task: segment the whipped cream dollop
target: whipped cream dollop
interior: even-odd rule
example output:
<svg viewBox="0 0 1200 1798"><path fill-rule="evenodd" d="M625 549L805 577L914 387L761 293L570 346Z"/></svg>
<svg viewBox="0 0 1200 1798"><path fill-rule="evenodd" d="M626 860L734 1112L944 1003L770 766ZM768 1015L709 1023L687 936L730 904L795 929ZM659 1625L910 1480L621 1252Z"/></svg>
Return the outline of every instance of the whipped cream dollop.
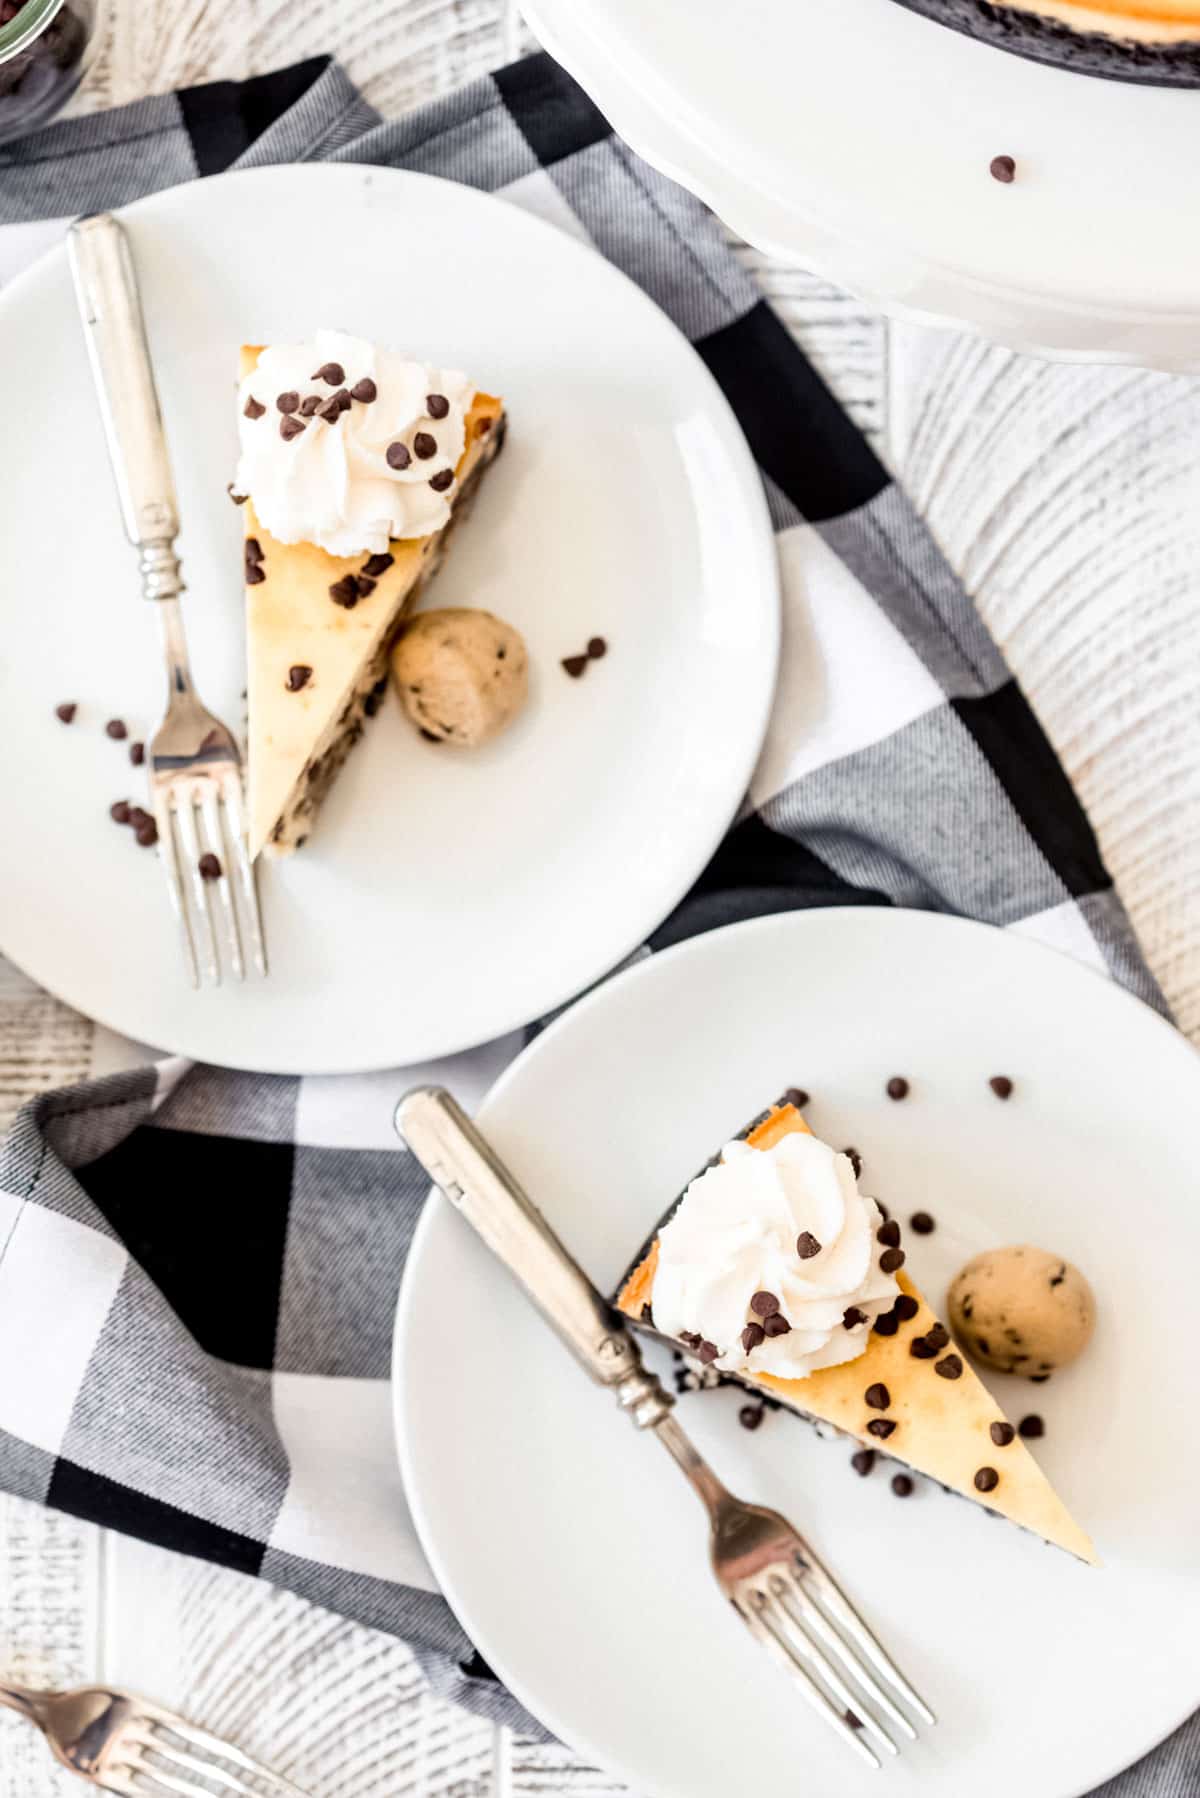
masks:
<svg viewBox="0 0 1200 1798"><path fill-rule="evenodd" d="M251 499L260 523L281 543L312 542L334 556L386 552L390 538L425 537L447 524L454 495L453 474L465 444L465 419L476 391L462 372L434 368L340 331L321 330L308 342L267 347L239 389L240 456L233 490Z"/></svg>
<svg viewBox="0 0 1200 1798"><path fill-rule="evenodd" d="M883 1220L876 1201L859 1191L851 1161L812 1135L792 1132L764 1151L734 1141L724 1149L722 1160L691 1183L673 1216L661 1230L652 1301L655 1328L696 1348L707 1342L719 1350L714 1366L730 1373L768 1373L793 1380L855 1358L864 1351L873 1320L893 1304L900 1290L894 1276L881 1271L877 1232Z"/></svg>

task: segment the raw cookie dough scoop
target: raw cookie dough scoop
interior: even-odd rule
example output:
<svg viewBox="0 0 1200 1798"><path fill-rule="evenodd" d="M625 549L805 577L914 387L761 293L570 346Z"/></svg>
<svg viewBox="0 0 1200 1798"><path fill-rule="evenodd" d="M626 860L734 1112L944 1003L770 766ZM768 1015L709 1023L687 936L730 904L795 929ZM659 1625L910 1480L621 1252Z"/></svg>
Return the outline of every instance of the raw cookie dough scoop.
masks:
<svg viewBox="0 0 1200 1798"><path fill-rule="evenodd" d="M1078 1269L1064 1259L1028 1244L981 1252L964 1266L950 1288L948 1302L950 1321L956 1336L974 1357L997 1370L1040 1379L1077 1358L1089 1341L1095 1325L1095 1299L1087 1280Z"/></svg>
<svg viewBox="0 0 1200 1798"><path fill-rule="evenodd" d="M526 700L528 683L528 658L523 638L514 628L483 609L447 608L418 614L405 625L391 652L392 678L407 715L427 739L473 748L495 737L516 717Z"/></svg>

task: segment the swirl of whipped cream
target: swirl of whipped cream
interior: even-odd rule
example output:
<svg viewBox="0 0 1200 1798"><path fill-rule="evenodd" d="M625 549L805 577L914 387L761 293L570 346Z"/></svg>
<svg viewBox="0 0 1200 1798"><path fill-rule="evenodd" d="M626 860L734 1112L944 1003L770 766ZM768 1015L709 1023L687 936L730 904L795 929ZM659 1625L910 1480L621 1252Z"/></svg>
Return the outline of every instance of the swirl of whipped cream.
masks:
<svg viewBox="0 0 1200 1798"><path fill-rule="evenodd" d="M791 1132L769 1149L757 1150L740 1141L727 1145L722 1160L691 1183L672 1218L661 1230L652 1298L655 1327L676 1339L689 1332L718 1347L717 1368L733 1373L768 1373L791 1380L854 1359L864 1351L873 1319L892 1305L900 1290L894 1277L881 1272L876 1234L883 1220L875 1201L859 1191L850 1160L812 1135ZM762 1336L748 1351L742 1340L746 1326L766 1321L749 1308L752 1296L771 1293L790 1328L784 1333ZM845 1324L846 1312L861 1312L863 1320ZM808 1255L802 1258L797 1245L803 1235Z"/></svg>
<svg viewBox="0 0 1200 1798"><path fill-rule="evenodd" d="M312 542L336 557L386 551L391 538L425 537L443 527L449 519L453 485L444 481L447 470L452 475L465 446L465 419L476 390L461 372L430 367L362 339L324 329L308 342L267 347L239 389L240 458L233 488L249 496L260 523L280 543ZM349 393L366 381L375 386L373 399L353 399L333 422L303 410L303 402L316 395L323 404L342 387ZM298 394L302 410L290 415L305 427L285 437L277 397ZM421 433L437 444L434 453L418 456L414 442ZM343 381L333 384L318 375L332 363L342 370Z"/></svg>

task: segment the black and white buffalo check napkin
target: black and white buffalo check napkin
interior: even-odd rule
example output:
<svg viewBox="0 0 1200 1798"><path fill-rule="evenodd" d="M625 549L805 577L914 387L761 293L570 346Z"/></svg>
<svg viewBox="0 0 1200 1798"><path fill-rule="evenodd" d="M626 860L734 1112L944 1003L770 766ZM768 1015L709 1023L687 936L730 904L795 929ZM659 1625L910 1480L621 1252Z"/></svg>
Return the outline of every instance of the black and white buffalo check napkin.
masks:
<svg viewBox="0 0 1200 1798"><path fill-rule="evenodd" d="M733 404L761 468L779 543L785 610L782 678L768 739L744 813L686 900L653 936L651 950L730 920L794 907L899 904L961 913L1040 938L1104 971L1161 1008L1080 806L1027 703L931 535L796 347L699 203L638 161L569 78L537 55L399 121L382 122L335 65L319 61L237 85L223 83L60 124L0 155L0 280L57 239L67 218L232 166L330 158L418 169L492 190L586 238L637 280L687 334ZM440 1689L494 1716L528 1722L484 1668L439 1594L410 1526L392 1449L388 1385L391 1326L398 1284L425 1187L386 1129L393 1098L416 1077L439 1074L471 1101L520 1045L512 1038L440 1066L361 1079L258 1078L171 1062L37 1100L20 1117L0 1159L0 1485L10 1491L266 1579L413 1643ZM1116 1785L1122 1798L1200 1790L1200 1723Z"/></svg>

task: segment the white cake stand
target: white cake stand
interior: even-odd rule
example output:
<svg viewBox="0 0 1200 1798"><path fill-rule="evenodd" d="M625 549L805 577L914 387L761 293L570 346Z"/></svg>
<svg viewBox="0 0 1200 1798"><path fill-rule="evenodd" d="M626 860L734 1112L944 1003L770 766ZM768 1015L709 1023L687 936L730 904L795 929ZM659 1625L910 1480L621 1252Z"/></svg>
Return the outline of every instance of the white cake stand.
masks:
<svg viewBox="0 0 1200 1798"><path fill-rule="evenodd" d="M528 19L543 43L585 87L621 134L646 160L692 189L747 240L774 256L793 257L893 314L927 323L966 326L1014 347L1057 357L1188 371L1200 370L1200 227L1197 222L1200 91L1136 87L1044 67L973 42L885 0L563 0L524 0ZM998 153L1015 157L1017 179L1003 186L988 171Z"/></svg>

